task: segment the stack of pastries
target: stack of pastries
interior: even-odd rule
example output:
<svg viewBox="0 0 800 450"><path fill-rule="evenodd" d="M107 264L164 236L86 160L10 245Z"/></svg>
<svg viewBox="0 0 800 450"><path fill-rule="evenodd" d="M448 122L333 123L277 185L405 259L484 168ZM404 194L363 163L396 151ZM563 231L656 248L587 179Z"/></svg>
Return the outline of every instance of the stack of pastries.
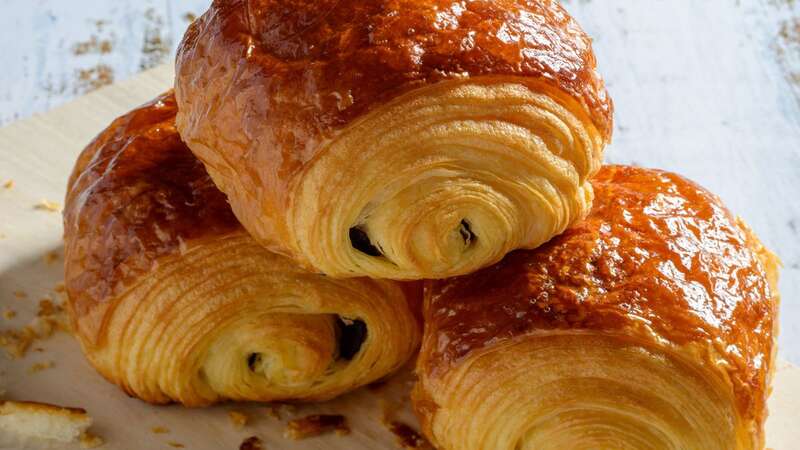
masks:
<svg viewBox="0 0 800 450"><path fill-rule="evenodd" d="M418 380L411 396L425 436L442 450L591 449L763 449L767 399L775 360L777 315L777 259L716 196L676 173L600 163L612 130L612 105L596 67L590 39L555 0L218 0L190 27L179 49L174 90L112 122L80 155L69 182L65 211L66 283L73 326L86 356L102 375L132 395L149 402L200 406L222 401L322 401L387 376L415 357Z"/></svg>

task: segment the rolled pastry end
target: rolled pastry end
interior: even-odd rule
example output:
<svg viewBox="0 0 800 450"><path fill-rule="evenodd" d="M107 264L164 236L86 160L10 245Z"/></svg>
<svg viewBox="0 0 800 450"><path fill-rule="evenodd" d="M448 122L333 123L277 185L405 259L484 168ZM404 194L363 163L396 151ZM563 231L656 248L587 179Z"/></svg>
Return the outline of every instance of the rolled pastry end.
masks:
<svg viewBox="0 0 800 450"><path fill-rule="evenodd" d="M631 340L626 337L583 333L557 333L507 342L469 358L438 378L434 376L417 385L414 396L426 433L440 449L582 449L605 448L628 449L664 449L668 448L739 449L760 448L751 431L759 426L739 416L735 400L720 372L693 365L681 357Z"/></svg>
<svg viewBox="0 0 800 450"><path fill-rule="evenodd" d="M418 323L410 310L402 288L390 282L363 280L335 280L302 271L287 259L264 251L248 236L240 232L225 238L218 238L194 247L178 258L165 258L149 276L144 277L121 296L107 317L108 323L100 345L94 346L84 340L85 352L101 373L133 395L152 403L179 402L189 406L201 406L224 400L271 401L285 400L316 401L325 400L387 375L405 363L415 350L419 339Z"/></svg>
<svg viewBox="0 0 800 450"><path fill-rule="evenodd" d="M287 216L297 254L304 255L310 265L334 277L366 276L395 279L443 278L468 273L493 263L515 248L535 248L586 215L591 205L592 189L588 179L599 167L604 140L579 104L558 91L528 79L509 77L479 77L464 81L449 81L414 90L370 112L337 135L313 163L297 185Z"/></svg>

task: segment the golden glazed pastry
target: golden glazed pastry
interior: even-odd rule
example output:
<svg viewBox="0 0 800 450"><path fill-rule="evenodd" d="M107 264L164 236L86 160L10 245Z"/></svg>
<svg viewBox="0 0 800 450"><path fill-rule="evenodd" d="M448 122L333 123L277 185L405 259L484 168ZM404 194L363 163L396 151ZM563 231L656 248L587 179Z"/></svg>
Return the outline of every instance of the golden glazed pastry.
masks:
<svg viewBox="0 0 800 450"><path fill-rule="evenodd" d="M116 120L81 153L70 180L65 210L66 284L73 324L88 360L107 378L132 395L153 403L174 401L193 406L224 400L324 400L385 376L404 364L416 350L420 328L411 308L420 291L412 285L365 279L336 280L302 270L286 258L268 252L244 232L201 164L182 143L174 126L175 99L169 94Z"/></svg>
<svg viewBox="0 0 800 450"><path fill-rule="evenodd" d="M425 285L425 332L417 369L420 380L414 391L414 404L426 434L438 448L450 450L647 449L685 449L722 450L763 448L766 405L774 359L777 318L777 260L740 221L729 212L714 195L674 173L613 165L602 169L594 180L594 208L587 218L537 250L513 252L497 265L467 276Z"/></svg>
<svg viewBox="0 0 800 450"><path fill-rule="evenodd" d="M187 31L177 58L176 94L179 104L178 129L190 148L203 161L216 184L229 196L234 212L248 231L270 250L290 256L303 265L336 277L367 276L394 279L441 278L470 272L498 261L513 248L535 248L586 215L592 203L590 178L597 170L612 128L612 106L598 73L590 39L556 1L546 0L219 0Z"/></svg>

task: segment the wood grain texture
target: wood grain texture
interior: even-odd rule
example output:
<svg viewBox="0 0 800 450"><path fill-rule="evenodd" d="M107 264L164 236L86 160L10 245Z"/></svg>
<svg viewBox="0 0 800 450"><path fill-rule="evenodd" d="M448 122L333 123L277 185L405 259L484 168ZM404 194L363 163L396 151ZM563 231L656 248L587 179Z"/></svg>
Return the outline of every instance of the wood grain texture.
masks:
<svg viewBox="0 0 800 450"><path fill-rule="evenodd" d="M172 60L177 46L192 17L201 14L208 6L211 0L70 0L5 0L0 3L4 11L0 18L0 47L3 53L3 67L0 73L0 125L50 109L110 82L124 80L141 71Z"/></svg>

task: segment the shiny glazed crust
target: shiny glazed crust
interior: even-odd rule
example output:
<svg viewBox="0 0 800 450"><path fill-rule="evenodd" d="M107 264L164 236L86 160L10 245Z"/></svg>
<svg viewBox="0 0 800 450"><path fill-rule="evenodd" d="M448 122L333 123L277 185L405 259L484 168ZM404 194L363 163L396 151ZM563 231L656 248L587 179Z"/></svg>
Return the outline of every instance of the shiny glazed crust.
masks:
<svg viewBox="0 0 800 450"><path fill-rule="evenodd" d="M442 449L661 448L747 449L763 447L767 397L774 359L777 318L777 260L714 195L678 175L660 171L622 166L607 166L594 178L594 208L587 218L536 250L513 252L497 265L467 276L425 284L425 332L417 369L420 380L415 390L415 408L430 439Z"/></svg>
<svg viewBox="0 0 800 450"><path fill-rule="evenodd" d="M178 51L176 89L180 110L177 122L181 135L231 201L236 216L260 243L311 268L340 278L363 275L396 279L438 278L467 273L495 262L512 249L536 247L587 214L592 199L588 180L597 169L612 128L612 106L598 73L589 38L557 2L542 0L418 1L303 1L216 0L208 11L190 27Z"/></svg>
<svg viewBox="0 0 800 450"><path fill-rule="evenodd" d="M70 179L64 214L67 291L72 322L87 358L106 378L145 401L159 403L174 401L189 405L203 405L227 399L264 401L281 400L324 400L387 375L407 361L418 345L420 327L410 305L419 302L417 286L363 279L334 280L302 270L286 258L268 252L244 232L231 211L224 195L217 190L201 164L181 141L174 126L176 102L170 93L116 120L82 152Z"/></svg>

